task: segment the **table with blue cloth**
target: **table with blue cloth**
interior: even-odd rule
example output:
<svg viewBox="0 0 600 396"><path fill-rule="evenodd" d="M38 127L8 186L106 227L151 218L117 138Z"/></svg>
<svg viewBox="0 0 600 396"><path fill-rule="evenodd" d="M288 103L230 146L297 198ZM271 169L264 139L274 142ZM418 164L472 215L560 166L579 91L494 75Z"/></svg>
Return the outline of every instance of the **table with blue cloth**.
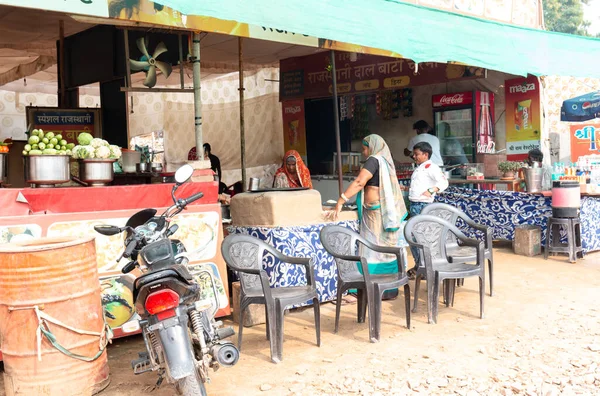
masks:
<svg viewBox="0 0 600 396"><path fill-rule="evenodd" d="M535 225L541 227L542 233L542 243L545 247L547 219L552 215L551 198L536 194L507 191L485 190L476 190L464 188L449 187L445 192L436 196L436 202L446 203L459 208L477 223L491 227L493 231L493 239L513 241L516 227L520 225ZM592 196L582 196L580 216L582 245L584 252L590 252L600 250L600 197ZM468 236L475 237L472 232L468 232Z"/></svg>
<svg viewBox="0 0 600 396"><path fill-rule="evenodd" d="M302 226L268 227L256 227L246 226L240 227L232 226L228 228L229 234L240 234L253 236L274 247L285 255L297 257L309 257L314 258L315 270L315 281L320 302L336 300L337 282L337 267L332 256L326 252L320 240L320 232L323 227L333 224L343 226L358 232L358 219L333 223L317 224ZM306 277L304 267L292 264L282 263L269 254L264 261L270 281L272 287L282 287L306 284Z"/></svg>

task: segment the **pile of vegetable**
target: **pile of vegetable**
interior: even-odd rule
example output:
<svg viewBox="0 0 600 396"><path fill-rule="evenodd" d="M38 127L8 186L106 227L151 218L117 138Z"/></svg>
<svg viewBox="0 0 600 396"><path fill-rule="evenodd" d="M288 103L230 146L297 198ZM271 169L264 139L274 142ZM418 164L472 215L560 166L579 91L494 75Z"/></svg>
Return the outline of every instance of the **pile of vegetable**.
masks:
<svg viewBox="0 0 600 396"><path fill-rule="evenodd" d="M63 139L62 135L51 132L46 133L41 129L34 129L30 134L28 141L23 150L23 155L71 155L71 151L75 145L71 143L67 143L67 141Z"/></svg>
<svg viewBox="0 0 600 396"><path fill-rule="evenodd" d="M94 138L90 133L80 133L77 138L79 144L72 149L72 158L77 159L119 159L122 155L120 146L111 145L106 141L99 138Z"/></svg>
<svg viewBox="0 0 600 396"><path fill-rule="evenodd" d="M8 153L10 145L12 145L12 139L10 138L8 138L3 141L5 142L0 142L0 154L3 153Z"/></svg>

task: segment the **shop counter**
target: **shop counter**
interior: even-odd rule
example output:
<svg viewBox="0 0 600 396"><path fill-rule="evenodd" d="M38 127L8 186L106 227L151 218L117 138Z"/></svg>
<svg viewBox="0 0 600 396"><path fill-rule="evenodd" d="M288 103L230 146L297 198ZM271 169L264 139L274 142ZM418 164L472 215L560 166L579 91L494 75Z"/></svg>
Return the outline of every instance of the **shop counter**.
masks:
<svg viewBox="0 0 600 396"><path fill-rule="evenodd" d="M120 210L142 208L160 208L172 205L171 192L174 184L152 184L150 185L138 185L91 187L37 188L7 189L0 189L0 217L49 213L75 213ZM191 205L199 205L217 202L217 191L216 182L202 183L189 182L180 186L177 191L177 197L187 197L199 192L203 192L205 196Z"/></svg>
<svg viewBox="0 0 600 396"><path fill-rule="evenodd" d="M523 180L518 178L514 179L504 180L496 178L474 179L466 179L462 178L458 179L453 178L448 180L450 185L469 185L467 184L477 185L483 187L491 185L505 185L508 191L517 191L520 185Z"/></svg>
<svg viewBox="0 0 600 396"><path fill-rule="evenodd" d="M451 186L441 194L436 197L436 201L454 206L460 209L476 222L491 227L493 231L493 237L497 240L514 240L515 228L519 225L535 225L542 228L542 244L545 245L547 218L552 215L551 198L548 194L535 194L507 191L485 190L475 190ZM600 196L582 194L580 215L582 236L582 246L585 252L590 252L600 250Z"/></svg>
<svg viewBox="0 0 600 396"><path fill-rule="evenodd" d="M141 209L156 208L159 214L172 205L171 192L173 184L155 184L149 185L92 187L0 189L0 244L26 238L73 236L95 236L98 271L103 293L103 302L108 323L119 337L121 325L136 317L132 297L132 289L135 273L122 274L121 269L128 260L116 261L124 248L123 235L103 236L94 231L93 226L104 224L124 226L129 217ZM190 205L172 221L180 226L174 237L182 241L191 257L190 269L193 273L200 265L209 266L218 281L220 309L217 316L230 315L226 267L220 251L223 236L220 206L217 202L217 182L206 182L189 182L180 186L176 193L177 197L186 197L203 191L204 197Z"/></svg>
<svg viewBox="0 0 600 396"><path fill-rule="evenodd" d="M343 211L337 223L327 221L326 214L321 205L322 198L317 190L251 193L238 194L232 198L231 211L233 225L228 228L229 234L240 234L253 236L276 248L284 254L290 256L314 258L315 268L315 280L320 302L330 301L336 299L337 283L337 267L332 256L327 253L320 241L320 230L327 225L336 224L358 231L357 211ZM266 270L269 275L271 286L278 287L292 286L306 283L305 269L299 266L282 263L273 257L266 258Z"/></svg>
<svg viewBox="0 0 600 396"><path fill-rule="evenodd" d="M320 232L323 227L333 224L343 226L358 232L358 220L349 220L336 223L324 223L311 225L297 226L271 227L232 226L227 229L230 234L250 235L259 239L274 247L285 255L295 257L309 257L314 258L315 270L314 274L319 300L323 302L335 300L337 291L337 267L332 256L326 252L320 240ZM265 259L267 273L272 287L286 287L306 284L306 276L304 267L296 265L286 264L271 256Z"/></svg>

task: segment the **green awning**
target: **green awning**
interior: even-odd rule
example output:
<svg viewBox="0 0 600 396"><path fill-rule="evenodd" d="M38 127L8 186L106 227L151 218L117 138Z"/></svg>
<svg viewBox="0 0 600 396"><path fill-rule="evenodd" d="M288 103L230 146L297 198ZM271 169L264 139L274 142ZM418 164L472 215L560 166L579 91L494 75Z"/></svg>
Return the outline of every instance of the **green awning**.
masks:
<svg viewBox="0 0 600 396"><path fill-rule="evenodd" d="M526 28L414 5L395 0L154 0L155 2L172 8L186 15L202 15L304 34L315 37L372 47L396 52L416 62L458 62L519 75L553 75L583 77L600 77L600 39L596 39Z"/></svg>

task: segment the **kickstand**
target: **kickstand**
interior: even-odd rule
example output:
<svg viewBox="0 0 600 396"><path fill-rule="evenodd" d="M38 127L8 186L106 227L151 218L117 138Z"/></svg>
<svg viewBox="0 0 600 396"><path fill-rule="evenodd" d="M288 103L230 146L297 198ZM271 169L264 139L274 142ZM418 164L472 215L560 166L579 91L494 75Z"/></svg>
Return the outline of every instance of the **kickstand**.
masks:
<svg viewBox="0 0 600 396"><path fill-rule="evenodd" d="M162 373L161 374L160 372L159 377L156 383L153 387L146 387L145 391L148 392L152 392L160 388L164 380Z"/></svg>

